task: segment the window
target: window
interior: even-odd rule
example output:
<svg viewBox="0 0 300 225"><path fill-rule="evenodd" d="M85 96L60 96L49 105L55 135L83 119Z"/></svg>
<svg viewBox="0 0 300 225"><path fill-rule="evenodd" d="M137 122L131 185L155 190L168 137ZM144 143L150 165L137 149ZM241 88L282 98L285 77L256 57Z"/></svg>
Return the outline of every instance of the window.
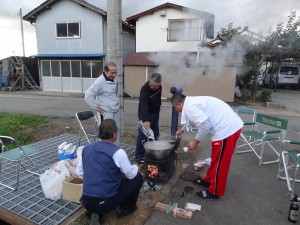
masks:
<svg viewBox="0 0 300 225"><path fill-rule="evenodd" d="M51 68L52 76L55 77L60 77L60 62L58 61L51 61Z"/></svg>
<svg viewBox="0 0 300 225"><path fill-rule="evenodd" d="M70 61L61 61L61 67L62 77L70 77L71 73L70 66Z"/></svg>
<svg viewBox="0 0 300 225"><path fill-rule="evenodd" d="M82 76L84 78L91 78L91 65L90 61L83 61L81 62Z"/></svg>
<svg viewBox="0 0 300 225"><path fill-rule="evenodd" d="M50 61L41 61L42 71L42 76L51 76L50 65Z"/></svg>
<svg viewBox="0 0 300 225"><path fill-rule="evenodd" d="M101 61L96 61L90 60L92 61L81 61L81 63L82 77L87 78L96 78L100 76L98 75L101 75L103 71L103 62Z"/></svg>
<svg viewBox="0 0 300 225"><path fill-rule="evenodd" d="M92 78L96 78L100 76L102 74L103 70L103 65L102 61L92 61Z"/></svg>
<svg viewBox="0 0 300 225"><path fill-rule="evenodd" d="M102 74L103 70L103 61L101 60L81 60L83 61L77 60L42 60L41 63L42 76L63 77L72 77L81 78L79 77L88 78L96 78L100 76Z"/></svg>
<svg viewBox="0 0 300 225"><path fill-rule="evenodd" d="M80 61L71 61L72 77L81 77L80 68Z"/></svg>
<svg viewBox="0 0 300 225"><path fill-rule="evenodd" d="M299 74L298 67L292 67L282 66L280 70L280 74L289 75L297 75Z"/></svg>
<svg viewBox="0 0 300 225"><path fill-rule="evenodd" d="M199 41L201 36L201 23L200 19L178 19L174 20L169 20L168 35L168 41Z"/></svg>
<svg viewBox="0 0 300 225"><path fill-rule="evenodd" d="M80 24L77 22L73 22L71 23L57 23L56 25L56 29L57 37L60 38L80 38Z"/></svg>

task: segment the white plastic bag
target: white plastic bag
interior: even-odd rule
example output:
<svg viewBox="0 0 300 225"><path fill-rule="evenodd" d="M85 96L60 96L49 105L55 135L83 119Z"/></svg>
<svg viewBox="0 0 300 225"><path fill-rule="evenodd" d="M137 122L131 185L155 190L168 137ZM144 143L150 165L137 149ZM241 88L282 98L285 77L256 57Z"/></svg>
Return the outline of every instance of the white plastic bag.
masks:
<svg viewBox="0 0 300 225"><path fill-rule="evenodd" d="M79 148L78 146L77 152L77 156L76 161L77 159L76 163L77 161L76 168L76 173L82 180L83 178L83 173L82 158L82 153L84 146L80 146Z"/></svg>
<svg viewBox="0 0 300 225"><path fill-rule="evenodd" d="M82 160L81 156L82 158L82 151L84 147L85 146L79 146L76 151L76 156L77 156L74 160L73 158L73 162L74 166L77 166L80 160Z"/></svg>
<svg viewBox="0 0 300 225"><path fill-rule="evenodd" d="M57 200L61 198L62 188L62 183L66 178L71 176L75 174L75 168L72 162L73 161L68 159L66 160L62 160L53 165L50 169L46 170L41 176L40 174L40 180L42 188L46 198L49 198L53 200Z"/></svg>

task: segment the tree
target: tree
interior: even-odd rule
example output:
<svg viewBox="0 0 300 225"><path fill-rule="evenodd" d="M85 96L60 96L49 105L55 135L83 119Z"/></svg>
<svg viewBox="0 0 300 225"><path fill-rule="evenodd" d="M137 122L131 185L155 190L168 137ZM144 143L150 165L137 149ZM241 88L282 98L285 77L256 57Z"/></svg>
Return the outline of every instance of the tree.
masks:
<svg viewBox="0 0 300 225"><path fill-rule="evenodd" d="M233 25L233 23L229 23L227 26L227 28L221 28L221 31L218 32L217 37L222 41L222 45L226 45L234 39L238 37L240 33L241 29L241 27L234 28Z"/></svg>
<svg viewBox="0 0 300 225"><path fill-rule="evenodd" d="M242 53L244 57L244 63L243 67L238 75L237 81L239 86L242 87L242 99L248 99L249 91L245 89L251 89L251 94L254 99L257 91L257 86L256 81L258 66L257 62L259 61L257 51L258 50L255 45L251 44L251 38L246 35L242 35L244 31L248 31L248 28L246 26L243 31L240 27L233 27L233 23L229 23L226 28L222 28L220 32L218 32L218 37L222 42L222 46L229 48L234 48L237 53Z"/></svg>
<svg viewBox="0 0 300 225"><path fill-rule="evenodd" d="M222 28L220 32L218 32L218 36L223 42L222 44L226 46L233 41L238 43L243 46L244 54L245 69L243 75L244 75L245 83L249 80L249 77L254 75L254 81L258 73L258 70L263 61L271 62L272 67L278 67L286 58L300 59L300 17L297 18L296 11L292 11L288 17L288 21L286 25L283 22L279 22L276 27L275 31L269 31L265 41L261 41L254 45L241 36L240 27L234 28L232 23L228 24L226 28ZM256 91L255 82L252 88L252 95L255 96ZM277 82L275 82L274 91L276 91L277 87ZM278 80L278 72L275 79Z"/></svg>
<svg viewBox="0 0 300 225"><path fill-rule="evenodd" d="M300 57L300 17L296 18L296 11L292 11L288 17L288 21L285 27L283 22L278 23L274 32L271 32L264 43L262 43L260 47L266 57L266 61L271 62L276 67L280 65L284 60L288 58L299 59ZM274 91L276 91L277 87L277 82L275 82ZM278 72L277 70L276 80L278 80Z"/></svg>

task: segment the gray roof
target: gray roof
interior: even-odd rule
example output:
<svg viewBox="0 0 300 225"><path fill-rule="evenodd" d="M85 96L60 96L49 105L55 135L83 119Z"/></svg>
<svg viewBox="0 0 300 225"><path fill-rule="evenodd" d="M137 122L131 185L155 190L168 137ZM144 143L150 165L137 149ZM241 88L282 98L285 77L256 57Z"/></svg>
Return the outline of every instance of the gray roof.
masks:
<svg viewBox="0 0 300 225"><path fill-rule="evenodd" d="M25 15L24 14L23 19L30 22L31 23L35 23L36 21L37 16L42 13L46 10L50 9L52 5L53 5L60 1L61 0L48 0L46 1L31 11ZM103 10L83 0L69 0L94 11L104 16L107 16L106 11Z"/></svg>

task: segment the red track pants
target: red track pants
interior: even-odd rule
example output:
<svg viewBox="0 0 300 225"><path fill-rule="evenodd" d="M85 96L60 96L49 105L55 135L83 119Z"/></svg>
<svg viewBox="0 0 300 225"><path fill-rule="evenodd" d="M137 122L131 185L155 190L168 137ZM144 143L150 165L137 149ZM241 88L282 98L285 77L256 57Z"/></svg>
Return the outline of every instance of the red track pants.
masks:
<svg viewBox="0 0 300 225"><path fill-rule="evenodd" d="M211 161L210 167L209 167L207 172L204 178L204 180L210 183L208 191L212 194L220 196L224 196L227 179L230 166L231 160L235 147L237 141L241 133L241 129L236 132L230 136L222 140L212 142Z"/></svg>

